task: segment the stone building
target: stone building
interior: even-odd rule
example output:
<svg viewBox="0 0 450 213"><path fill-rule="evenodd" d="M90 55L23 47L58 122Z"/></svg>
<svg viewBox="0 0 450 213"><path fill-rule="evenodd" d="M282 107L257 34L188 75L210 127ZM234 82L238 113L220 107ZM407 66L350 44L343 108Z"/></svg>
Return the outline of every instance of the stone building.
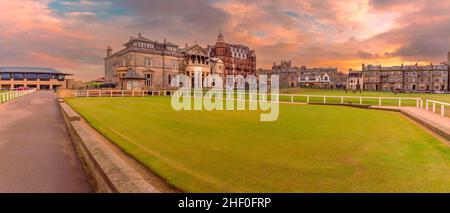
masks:
<svg viewBox="0 0 450 213"><path fill-rule="evenodd" d="M334 84L333 88L336 89L345 89L347 87L348 79L348 74L341 72L337 72L336 75L334 82Z"/></svg>
<svg viewBox="0 0 450 213"><path fill-rule="evenodd" d="M206 50L197 45L187 46L181 49L178 45L166 41L160 42L146 38L139 34L138 37L131 37L129 41L124 44L125 48L113 54L110 46L107 50L107 56L105 59L105 81L115 84L117 88L128 90L169 90L174 89L171 85L172 78L179 74L185 74L193 78L194 71L201 71L203 78L211 74L211 66L217 66L213 70L223 74L223 64L220 60L214 59L214 63L210 63L211 59Z"/></svg>
<svg viewBox="0 0 450 213"><path fill-rule="evenodd" d="M363 88L363 75L362 71L354 71L351 69L350 69L348 74L348 78L346 88L347 89L355 91L358 90L362 90Z"/></svg>
<svg viewBox="0 0 450 213"><path fill-rule="evenodd" d="M299 79L298 81L300 72L298 68L296 67L292 67L291 65L291 61L283 61L283 59L279 65L275 63L273 64L271 72L270 71L271 75L279 75L279 84L281 88L288 87L298 87Z"/></svg>
<svg viewBox="0 0 450 213"><path fill-rule="evenodd" d="M303 65L300 69L299 80L299 86L302 87L325 88L332 89L336 87L337 68L308 68L304 66Z"/></svg>
<svg viewBox="0 0 450 213"><path fill-rule="evenodd" d="M337 88L344 87L346 83L347 79L346 74L338 73L336 68L308 68L304 66L300 67L293 67L291 61L287 61L281 60L280 64L273 63L272 69L268 70L260 69L258 71L258 75L264 74L267 75L279 75L280 86L281 88L292 87L303 87L326 88Z"/></svg>
<svg viewBox="0 0 450 213"><path fill-rule="evenodd" d="M216 44L207 46L207 50L210 57L220 58L224 64L224 75L241 75L245 77L248 75L256 75L256 55L255 51L246 46L237 44L232 44L225 42L224 37L221 32L219 33Z"/></svg>
<svg viewBox="0 0 450 213"><path fill-rule="evenodd" d="M375 66L373 65L364 65L363 63L362 70L363 74L364 90L385 91L394 91L417 92L433 92L437 91L446 92L449 88L448 80L449 74L449 68L447 64L433 65L434 64L426 65L410 65L406 66L402 65L398 66L383 67L380 65Z"/></svg>

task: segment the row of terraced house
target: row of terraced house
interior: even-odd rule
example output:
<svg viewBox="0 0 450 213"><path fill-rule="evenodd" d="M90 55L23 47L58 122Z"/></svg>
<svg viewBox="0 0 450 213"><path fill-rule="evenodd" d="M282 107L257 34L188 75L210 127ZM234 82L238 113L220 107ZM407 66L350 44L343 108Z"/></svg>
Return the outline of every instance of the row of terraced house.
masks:
<svg viewBox="0 0 450 213"><path fill-rule="evenodd" d="M406 65L383 67L384 66L362 65L362 80L360 88L365 90L382 91L393 91L416 92L445 92L449 91L449 65L444 63L437 65Z"/></svg>
<svg viewBox="0 0 450 213"><path fill-rule="evenodd" d="M449 76L450 78L450 51L446 62L436 65L431 64L427 65L403 65L395 66L367 65L363 64L361 70L357 71L350 69L348 73L337 72L337 68L327 68L322 67L310 68L304 66L298 67L291 66L291 61L283 61L279 64L274 63L271 70L258 70L258 74L264 74L279 75L280 83L280 87L309 87L327 89L367 90L370 91L387 91L410 92L446 92L450 91Z"/></svg>

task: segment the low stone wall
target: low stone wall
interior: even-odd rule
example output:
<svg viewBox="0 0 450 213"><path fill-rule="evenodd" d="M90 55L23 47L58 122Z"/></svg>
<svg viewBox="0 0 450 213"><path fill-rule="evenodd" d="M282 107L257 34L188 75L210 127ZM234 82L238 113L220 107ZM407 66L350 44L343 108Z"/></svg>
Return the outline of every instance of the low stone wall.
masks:
<svg viewBox="0 0 450 213"><path fill-rule="evenodd" d="M136 171L118 156L108 147L104 145L95 137L90 133L94 130L85 122L83 120L78 113L60 99L59 104L62 115L72 141L79 157L83 163L83 165L88 175L90 184L92 185L94 191L102 193L154 193L159 191L151 185Z"/></svg>
<svg viewBox="0 0 450 213"><path fill-rule="evenodd" d="M62 98L75 97L75 90L73 89L58 89L57 92L56 92L59 98Z"/></svg>
<svg viewBox="0 0 450 213"><path fill-rule="evenodd" d="M401 110L401 113L406 116L413 120L429 129L447 140L450 141L450 133L440 128L439 129L439 125L434 124L421 119L413 114L403 110Z"/></svg>

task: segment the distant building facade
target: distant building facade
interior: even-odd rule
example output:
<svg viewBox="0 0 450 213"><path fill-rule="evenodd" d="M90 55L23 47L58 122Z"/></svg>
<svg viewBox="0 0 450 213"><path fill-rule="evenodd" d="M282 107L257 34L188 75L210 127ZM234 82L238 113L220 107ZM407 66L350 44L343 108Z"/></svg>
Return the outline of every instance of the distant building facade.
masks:
<svg viewBox="0 0 450 213"><path fill-rule="evenodd" d="M336 68L308 68L304 66L300 67L293 67L291 61L281 60L280 64L274 63L271 70L259 69L258 72L259 75L263 74L268 75L278 75L280 87L284 88L289 87L302 87L325 88L344 88L347 80L347 75L343 73L338 73Z"/></svg>
<svg viewBox="0 0 450 213"><path fill-rule="evenodd" d="M232 44L225 42L224 37L221 32L218 34L217 42L213 45L208 45L207 50L210 57L219 58L224 64L224 76L231 75L241 75L245 77L248 75L256 75L256 55L255 51L244 45Z"/></svg>
<svg viewBox="0 0 450 213"><path fill-rule="evenodd" d="M448 77L449 79L449 67L447 64L433 65L413 65L403 66L405 65L385 67L378 65L363 65L362 67L364 90L383 91L394 91L417 92L431 92L438 91L445 92L449 90Z"/></svg>
<svg viewBox="0 0 450 213"><path fill-rule="evenodd" d="M160 42L146 38L139 34L138 37L132 37L128 42L124 44L125 48L113 54L110 46L107 50L107 56L105 59L105 80L116 85L117 88L128 90L169 90L174 89L171 84L173 77L179 74L186 74L192 78L196 70L201 71L203 78L211 74L213 70L219 73L223 73L223 64L219 59L214 59L213 66L218 66L211 69L211 59L207 51L198 45L188 46L181 48L176 44L166 41Z"/></svg>
<svg viewBox="0 0 450 213"><path fill-rule="evenodd" d="M361 71L354 71L350 69L348 75L346 89L355 91L358 90L363 90L363 72Z"/></svg>
<svg viewBox="0 0 450 213"><path fill-rule="evenodd" d="M49 90L61 88L65 88L67 86L65 77L72 74L63 73L59 71L52 68L40 67L0 67L0 88L3 90L7 90L16 89L21 87L28 88L34 88L42 90Z"/></svg>
<svg viewBox="0 0 450 213"><path fill-rule="evenodd" d="M291 65L291 61L286 61L282 60L280 64L273 63L272 69L270 73L272 75L279 75L279 86L283 88L286 87L298 87L300 70L296 67L292 67Z"/></svg>
<svg viewBox="0 0 450 213"><path fill-rule="evenodd" d="M336 84L337 68L308 68L304 66L303 65L300 69L299 80L299 86L302 87L324 88L328 88L331 89L335 88Z"/></svg>

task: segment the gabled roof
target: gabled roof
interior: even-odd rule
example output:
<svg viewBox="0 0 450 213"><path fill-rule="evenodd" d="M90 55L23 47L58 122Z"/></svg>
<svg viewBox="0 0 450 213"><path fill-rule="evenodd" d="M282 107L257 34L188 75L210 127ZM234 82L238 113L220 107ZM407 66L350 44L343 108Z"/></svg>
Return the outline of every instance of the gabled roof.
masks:
<svg viewBox="0 0 450 213"><path fill-rule="evenodd" d="M208 56L207 51L200 46L196 44L195 45L189 46L184 48L179 51L186 54L192 54L199 55ZM200 53L201 54L197 53L192 52L196 50L198 50Z"/></svg>
<svg viewBox="0 0 450 213"><path fill-rule="evenodd" d="M69 74L63 73L58 70L52 68L44 67L0 67L0 73L27 73L46 74L54 74L67 75L71 75Z"/></svg>

